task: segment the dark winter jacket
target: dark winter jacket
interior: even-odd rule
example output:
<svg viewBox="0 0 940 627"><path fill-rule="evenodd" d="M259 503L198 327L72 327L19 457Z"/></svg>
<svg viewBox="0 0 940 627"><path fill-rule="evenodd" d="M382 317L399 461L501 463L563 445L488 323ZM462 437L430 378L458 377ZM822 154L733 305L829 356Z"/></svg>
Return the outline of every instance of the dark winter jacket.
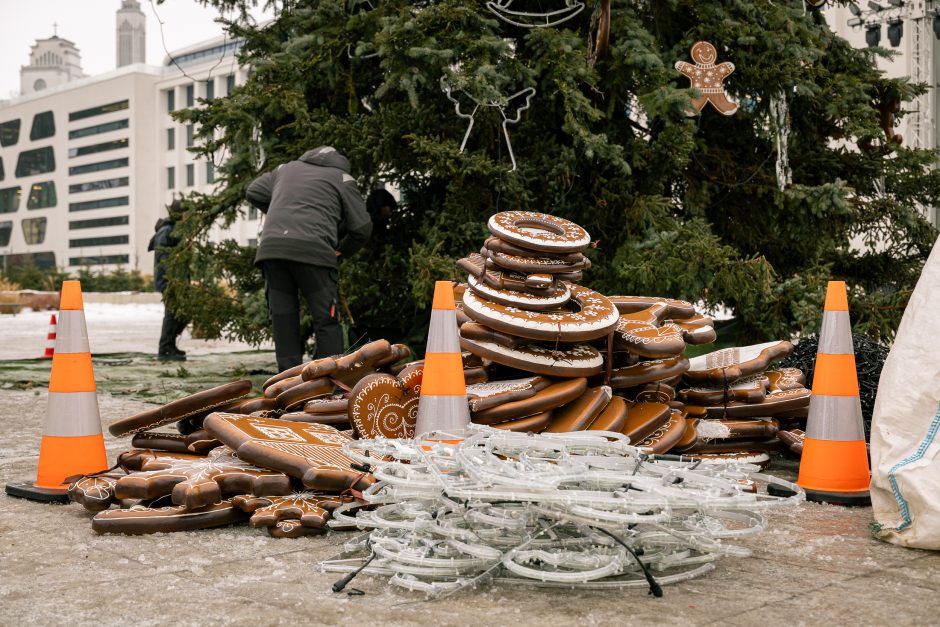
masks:
<svg viewBox="0 0 940 627"><path fill-rule="evenodd" d="M306 153L299 159L282 165L275 170L258 177L248 186L247 195L249 202L267 215L261 236L255 263L270 259L284 259L329 268L337 268L336 250L345 256L357 251L368 239L371 233L372 224L346 158L331 147L319 147Z"/></svg>
<svg viewBox="0 0 940 627"><path fill-rule="evenodd" d="M179 243L178 239L172 236L172 232L175 222L169 218L162 218L157 221L155 228L155 232L150 241L147 250L155 252L154 265L154 287L159 292L163 292L167 285L165 262L172 249Z"/></svg>

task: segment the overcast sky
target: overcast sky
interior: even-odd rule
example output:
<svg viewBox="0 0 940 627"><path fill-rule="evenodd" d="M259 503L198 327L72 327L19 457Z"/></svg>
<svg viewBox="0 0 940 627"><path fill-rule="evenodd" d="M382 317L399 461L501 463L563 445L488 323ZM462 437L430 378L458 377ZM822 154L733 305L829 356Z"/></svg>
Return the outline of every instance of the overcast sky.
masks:
<svg viewBox="0 0 940 627"><path fill-rule="evenodd" d="M80 51L83 71L87 75L94 75L114 69L116 65L115 14L121 5L121 0L0 0L0 99L8 98L20 89L20 66L28 64L30 49L37 39L53 36L53 24L57 23L58 35L74 42ZM160 25L154 14L154 9L164 23L162 28L167 50L178 49L222 34L221 27L213 21L218 15L213 8L204 8L194 0L168 0L159 5L149 0L138 0L147 18L146 37L147 63L160 66L166 54L161 38Z"/></svg>

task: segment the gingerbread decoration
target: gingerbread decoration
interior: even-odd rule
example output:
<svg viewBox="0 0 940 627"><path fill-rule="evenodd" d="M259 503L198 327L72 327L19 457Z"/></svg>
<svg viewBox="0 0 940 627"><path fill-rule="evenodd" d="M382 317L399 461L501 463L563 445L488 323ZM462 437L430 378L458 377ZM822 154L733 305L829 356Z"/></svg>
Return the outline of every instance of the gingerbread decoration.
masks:
<svg viewBox="0 0 940 627"><path fill-rule="evenodd" d="M341 491L349 488L364 489L373 483L370 475L352 468L353 460L344 454L341 446L352 439L329 425L218 413L206 417L205 427L211 434L236 451L238 457L261 466L278 470L301 480L305 487L315 490Z"/></svg>
<svg viewBox="0 0 940 627"><path fill-rule="evenodd" d="M224 495L242 494L269 495L283 495L291 492L291 481L284 473L256 467L240 459L227 446L212 450L207 457L188 458L162 456L144 462L140 471L118 479L115 488L115 498L121 499L128 498L152 499L171 494L173 503L191 510L221 502Z"/></svg>
<svg viewBox="0 0 940 627"><path fill-rule="evenodd" d="M232 500L235 506L245 512L253 514L248 522L254 528L266 527L271 537L284 538L294 538L309 535L323 534L333 509L352 500L351 497L342 497L324 493L301 491L282 496L262 497L253 497L245 495L236 496Z"/></svg>
<svg viewBox="0 0 940 627"><path fill-rule="evenodd" d="M155 507L136 505L126 509L118 509L99 512L92 520L92 529L99 534L110 533L118 533L134 535L191 530L222 526L244 521L249 515L235 506L230 498L217 503L193 510L182 505Z"/></svg>
<svg viewBox="0 0 940 627"><path fill-rule="evenodd" d="M416 423L423 368L405 369L398 377L378 373L366 376L356 384L352 391L349 406L349 418L356 433L363 438L413 438Z"/></svg>
<svg viewBox="0 0 940 627"><path fill-rule="evenodd" d="M138 449L132 449L119 455L115 469L82 477L71 483L68 489L68 495L71 501L80 504L88 511L98 512L109 508L118 501L115 495L115 488L117 481L126 476L128 472L139 471L145 462L158 458L195 459L202 459L202 455L195 455L184 453L176 453Z"/></svg>
<svg viewBox="0 0 940 627"><path fill-rule="evenodd" d="M691 80L691 87L701 92L701 96L692 100L693 105L698 112L702 111L706 103L710 103L717 111L726 116L732 116L738 109L737 104L729 100L724 89L723 80L734 71L735 67L731 62L715 63L717 59L717 51L713 45L704 41L699 41L694 44L691 50L691 54L694 64L681 61L675 62L675 69Z"/></svg>

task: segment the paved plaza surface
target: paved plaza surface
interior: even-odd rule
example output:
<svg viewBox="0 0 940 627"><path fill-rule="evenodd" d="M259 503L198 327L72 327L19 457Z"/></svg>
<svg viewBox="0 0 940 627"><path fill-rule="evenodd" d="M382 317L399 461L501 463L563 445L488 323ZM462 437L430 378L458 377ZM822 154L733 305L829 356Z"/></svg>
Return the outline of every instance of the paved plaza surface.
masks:
<svg viewBox="0 0 940 627"><path fill-rule="evenodd" d="M495 625L624 624L741 625L796 624L925 625L940 624L940 553L905 549L870 538L871 509L805 504L798 509L770 513L767 532L738 542L754 551L751 558L724 558L705 577L664 587L664 598L649 597L645 588L599 592L489 587L430 602L421 595L388 586L384 578L360 576L350 585L365 592L363 597L332 593L330 587L341 575L317 572L317 561L336 555L351 534L334 532L318 538L276 539L246 525L208 530L146 536L99 536L90 529L91 514L76 505L44 505L0 495L0 625L278 625L282 624ZM187 362L185 376L142 355L95 357L103 426L152 405L136 400L147 386L125 389L127 368L161 389L161 396L176 397L215 378L220 384L240 373L261 381L267 376L258 366L273 360L270 352L195 357ZM0 484L34 477L47 398L41 374L50 362L0 362L0 444ZM110 460L131 445L129 439L105 435ZM768 471L793 479L796 463L778 458Z"/></svg>

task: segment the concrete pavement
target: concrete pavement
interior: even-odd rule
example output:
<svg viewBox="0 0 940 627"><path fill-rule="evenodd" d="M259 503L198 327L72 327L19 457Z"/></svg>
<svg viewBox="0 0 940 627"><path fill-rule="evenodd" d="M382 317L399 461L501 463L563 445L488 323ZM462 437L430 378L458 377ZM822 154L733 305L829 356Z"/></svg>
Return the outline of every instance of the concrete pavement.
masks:
<svg viewBox="0 0 940 627"><path fill-rule="evenodd" d="M337 553L348 534L335 533L315 538L275 539L246 525L211 530L147 536L98 536L90 529L90 515L76 505L44 505L0 496L0 625L199 625L208 623L230 625L329 624L446 625L611 624L754 625L839 623L873 625L924 625L940 623L940 554L885 545L869 537L871 510L807 504L795 511L771 512L769 529L762 535L738 543L752 548L754 557L719 561L716 569L702 578L666 587L663 599L648 597L645 589L611 592L587 592L496 587L462 593L443 601L426 602L422 596L386 586L385 580L360 575L351 585L367 593L362 597L331 593L330 586L340 575L317 572L316 563ZM0 390L0 484L34 476L45 411L45 390ZM128 397L100 393L99 399L104 425L148 406ZM129 447L129 438L106 437L109 459ZM793 462L778 459L769 470L793 479L796 467Z"/></svg>

